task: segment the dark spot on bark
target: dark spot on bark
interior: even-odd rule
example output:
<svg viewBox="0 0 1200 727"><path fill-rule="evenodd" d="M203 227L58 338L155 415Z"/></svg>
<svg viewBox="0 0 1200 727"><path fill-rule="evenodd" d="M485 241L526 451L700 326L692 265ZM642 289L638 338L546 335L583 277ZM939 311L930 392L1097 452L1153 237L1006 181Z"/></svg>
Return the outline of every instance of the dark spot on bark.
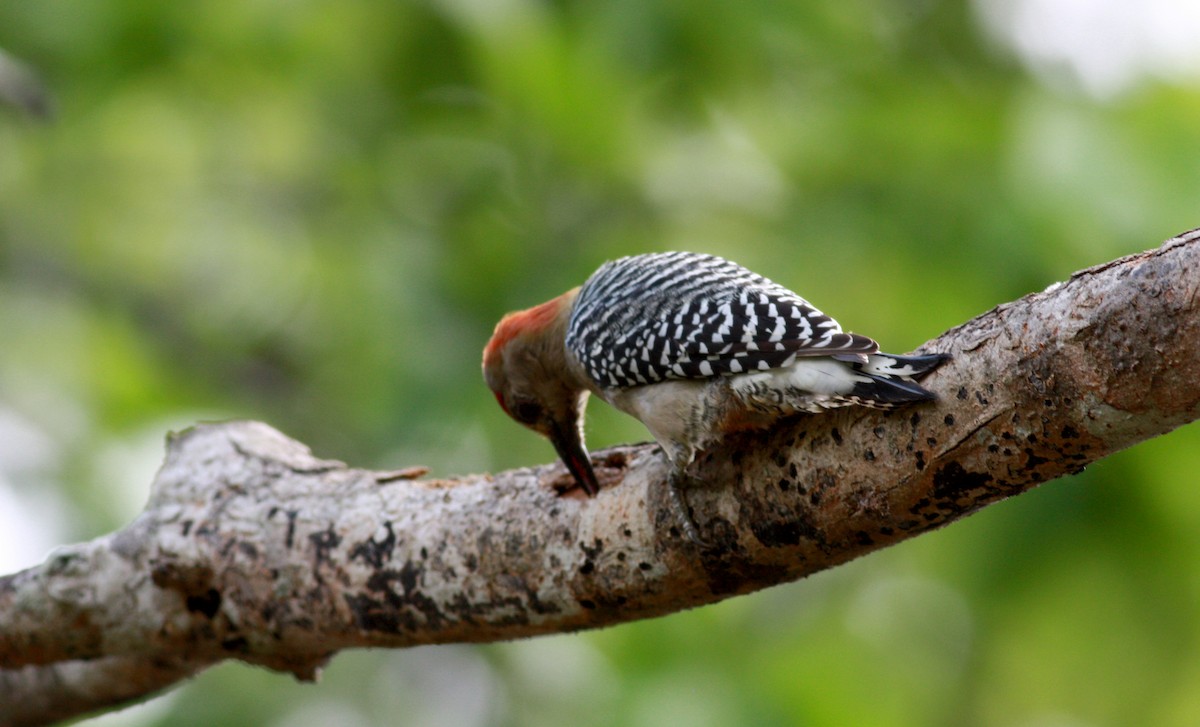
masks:
<svg viewBox="0 0 1200 727"><path fill-rule="evenodd" d="M605 466L612 468L618 468L625 467L628 463L628 453L623 451L615 451L607 454L602 461Z"/></svg>
<svg viewBox="0 0 1200 727"><path fill-rule="evenodd" d="M790 478L794 480L798 477L798 468L795 462L790 464L788 469Z"/></svg>
<svg viewBox="0 0 1200 727"><path fill-rule="evenodd" d="M878 438L882 439L886 432L886 428L882 426L875 426L872 431L874 435Z"/></svg>
<svg viewBox="0 0 1200 727"><path fill-rule="evenodd" d="M364 594L354 595L346 594L345 600L349 609L354 616L356 625L362 630L389 633L397 633L401 631L401 620L396 611L386 607L382 600L372 598Z"/></svg>
<svg viewBox="0 0 1200 727"><path fill-rule="evenodd" d="M633 532L630 528L627 527L622 530L624 537L629 538L633 536Z"/></svg>
<svg viewBox="0 0 1200 727"><path fill-rule="evenodd" d="M513 576L510 576L502 582L508 587L521 592L524 596L524 602L512 598L501 599L501 603L514 605L523 610L527 608L537 614L542 615L559 613L561 609L555 604L542 601L539 597L537 591L527 580ZM524 623L528 620L521 617L520 622Z"/></svg>
<svg viewBox="0 0 1200 727"><path fill-rule="evenodd" d="M992 444L987 447L988 452L993 454L999 451L999 446L995 444Z"/></svg>
<svg viewBox="0 0 1200 727"><path fill-rule="evenodd" d="M595 571L595 567L594 562L589 559L585 561L578 571L582 574L586 576L591 574Z"/></svg>
<svg viewBox="0 0 1200 727"><path fill-rule="evenodd" d="M843 442L843 438L838 429L833 427L830 432L830 436L837 445L841 445Z"/></svg>
<svg viewBox="0 0 1200 727"><path fill-rule="evenodd" d="M823 545L824 539L820 532L814 527L810 519L803 514L798 515L785 515L783 520L778 515L772 516L765 513L751 520L751 530L760 543L765 547L771 548L798 545L803 538Z"/></svg>
<svg viewBox="0 0 1200 727"><path fill-rule="evenodd" d="M944 423L948 426L952 426L955 422L955 417L951 414L947 414L944 418Z"/></svg>
<svg viewBox="0 0 1200 727"><path fill-rule="evenodd" d="M1037 443L1038 439L1036 435L1031 432L1025 439L1030 443Z"/></svg>
<svg viewBox="0 0 1200 727"><path fill-rule="evenodd" d="M1052 407L1053 403L1054 402L1050 399L1045 399L1043 403L1044 407L1048 408Z"/></svg>
<svg viewBox="0 0 1200 727"><path fill-rule="evenodd" d="M899 528L904 531L908 531L920 525L920 522L916 520L906 520L897 524Z"/></svg>
<svg viewBox="0 0 1200 727"><path fill-rule="evenodd" d="M366 589L379 597L365 594L345 595L345 601L354 615L358 626L362 629L395 633L406 630L410 631L423 628L440 629L447 620L438 603L421 592L419 586L422 567L408 560L400 570L390 569L377 569L366 582ZM461 600L458 607L471 610L466 601ZM391 585L399 583L399 591Z"/></svg>
<svg viewBox="0 0 1200 727"><path fill-rule="evenodd" d="M752 522L751 527L753 532L757 539L766 547L777 547L799 544L801 536L801 528L798 522L791 521L765 523L761 522Z"/></svg>
<svg viewBox="0 0 1200 727"><path fill-rule="evenodd" d="M1075 428L1068 424L1069 425L1064 425L1060 433L1061 438L1066 439L1075 439L1080 437L1079 432Z"/></svg>
<svg viewBox="0 0 1200 727"><path fill-rule="evenodd" d="M920 451L916 451L916 466L919 471L924 470L926 465L924 452Z"/></svg>
<svg viewBox="0 0 1200 727"><path fill-rule="evenodd" d="M736 540L730 539L722 548L709 550L703 559L703 564L707 573L709 590L713 595L720 596L743 592L778 583L788 573L788 568L778 565L756 563L746 557L746 553L738 546Z"/></svg>
<svg viewBox="0 0 1200 727"><path fill-rule="evenodd" d="M285 544L288 549L291 549L294 545L295 528L298 511L294 510L290 510L286 512L288 523L285 540Z"/></svg>
<svg viewBox="0 0 1200 727"><path fill-rule="evenodd" d="M399 580L406 595L411 593L416 589L420 575L422 574L422 569L411 561L406 561L399 574Z"/></svg>
<svg viewBox="0 0 1200 727"><path fill-rule="evenodd" d="M864 454L864 460L868 462L875 461L876 457L872 449L867 449Z"/></svg>
<svg viewBox="0 0 1200 727"><path fill-rule="evenodd" d="M619 552L616 557L618 561L623 562L627 561L627 556L625 552Z"/></svg>
<svg viewBox="0 0 1200 727"><path fill-rule="evenodd" d="M922 498L915 502L914 504L909 510L910 513L915 514L921 510L927 507L931 504L931 500L928 498Z"/></svg>
<svg viewBox="0 0 1200 727"><path fill-rule="evenodd" d="M860 530L856 532L855 536L859 545L866 546L872 545L874 542L870 535L865 531Z"/></svg>
<svg viewBox="0 0 1200 727"><path fill-rule="evenodd" d="M467 568L470 572L475 572L478 567L478 559L476 555L472 553L468 555L465 564Z"/></svg>
<svg viewBox="0 0 1200 727"><path fill-rule="evenodd" d="M647 571L651 569L652 565L647 562L641 562L638 564L638 568L643 571Z"/></svg>
<svg viewBox="0 0 1200 727"><path fill-rule="evenodd" d="M235 637L226 639L220 642L220 647L226 651L240 653L247 653L249 644L246 639L242 637Z"/></svg>
<svg viewBox="0 0 1200 727"><path fill-rule="evenodd" d="M367 580L366 586L369 591L376 592L382 592L390 589L390 583L399 579L399 572L394 569L382 569L373 573Z"/></svg>
<svg viewBox="0 0 1200 727"><path fill-rule="evenodd" d="M214 578L214 571L206 566L184 566L174 562L151 563L151 580L157 587L178 592L183 599L185 606L189 612L201 614L210 619L218 613L222 600L220 592L213 586Z"/></svg>
<svg viewBox="0 0 1200 727"><path fill-rule="evenodd" d="M927 512L923 514L924 519L929 522L932 522L940 519L940 515L935 512Z"/></svg>
<svg viewBox="0 0 1200 727"><path fill-rule="evenodd" d="M587 610L593 610L597 607L594 601L587 599L580 599L579 603L581 607Z"/></svg>
<svg viewBox="0 0 1200 727"><path fill-rule="evenodd" d="M623 596L617 596L615 602L618 607L626 605L628 601L627 597Z"/></svg>
<svg viewBox="0 0 1200 727"><path fill-rule="evenodd" d="M597 559L599 555L603 552L603 544L600 538L595 538L593 541L594 545L590 548L587 544L580 542L580 548L588 559Z"/></svg>
<svg viewBox="0 0 1200 727"><path fill-rule="evenodd" d="M894 530L889 526L885 526L880 528L880 533L885 536L890 536L894 534Z"/></svg>
<svg viewBox="0 0 1200 727"><path fill-rule="evenodd" d="M982 392L976 391L975 395L978 403L985 406L989 404L988 399L984 396Z"/></svg>
<svg viewBox="0 0 1200 727"><path fill-rule="evenodd" d="M1032 448L1026 448L1024 451L1027 457L1026 467L1032 469L1048 462L1048 459L1035 455Z"/></svg>
<svg viewBox="0 0 1200 727"><path fill-rule="evenodd" d="M966 400L968 397L968 390L964 387L960 387L957 392L956 397L960 400Z"/></svg>
<svg viewBox="0 0 1200 727"><path fill-rule="evenodd" d="M910 422L911 426L915 427L921 422L921 417L919 413L913 412L910 418Z"/></svg>
<svg viewBox="0 0 1200 727"><path fill-rule="evenodd" d="M780 491L787 492L790 488L791 484L786 478L782 478L778 480L777 485Z"/></svg>
<svg viewBox="0 0 1200 727"><path fill-rule="evenodd" d="M205 592L189 595L185 599L185 605L188 611L194 613L198 613L210 619L214 617L219 610L222 600L221 594L214 588L208 588Z"/></svg>
<svg viewBox="0 0 1200 727"><path fill-rule="evenodd" d="M189 519L181 522L181 534L186 537L189 533L193 524L193 520Z"/></svg>
<svg viewBox="0 0 1200 727"><path fill-rule="evenodd" d="M952 498L962 491L984 487L994 479L990 474L979 472L968 472L957 462L950 462L934 474L934 496L940 498Z"/></svg>
<svg viewBox="0 0 1200 727"><path fill-rule="evenodd" d="M258 551L256 547L253 543L242 541L238 541L238 548L242 554L249 558L254 559L258 558Z"/></svg>
<svg viewBox="0 0 1200 727"><path fill-rule="evenodd" d="M360 559L372 567L379 568L391 560L393 550L396 543L396 538L391 521L383 523L387 534L378 540L373 537L356 545L351 549L349 557L351 562ZM422 558L428 557L422 548Z"/></svg>
<svg viewBox="0 0 1200 727"><path fill-rule="evenodd" d="M340 545L342 537L336 533L331 525L325 530L310 534L309 539L313 545L315 552L315 559L317 563L329 560L329 555L332 550Z"/></svg>

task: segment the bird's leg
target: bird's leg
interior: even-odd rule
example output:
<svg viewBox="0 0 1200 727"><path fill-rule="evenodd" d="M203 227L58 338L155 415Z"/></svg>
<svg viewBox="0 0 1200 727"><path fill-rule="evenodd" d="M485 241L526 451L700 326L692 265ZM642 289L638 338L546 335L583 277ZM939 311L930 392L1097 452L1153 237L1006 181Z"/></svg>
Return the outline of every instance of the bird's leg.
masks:
<svg viewBox="0 0 1200 727"><path fill-rule="evenodd" d="M686 474L684 467L677 466L672 469L667 481L669 496L677 518L684 532L690 541L699 547L704 548L711 547L711 544L700 536L698 529L691 515L683 489L693 478Z"/></svg>

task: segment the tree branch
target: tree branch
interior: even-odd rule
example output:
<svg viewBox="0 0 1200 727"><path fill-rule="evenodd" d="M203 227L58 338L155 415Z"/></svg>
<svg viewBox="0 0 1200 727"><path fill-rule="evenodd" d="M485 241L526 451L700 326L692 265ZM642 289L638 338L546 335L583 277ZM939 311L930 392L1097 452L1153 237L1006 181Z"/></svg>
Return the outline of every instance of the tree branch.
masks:
<svg viewBox="0 0 1200 727"><path fill-rule="evenodd" d="M714 547L700 550L679 533L663 487L666 463L654 445L618 447L595 455L605 490L593 501L554 494L568 476L558 464L453 480L415 480L314 458L304 446L257 422L203 425L172 437L146 509L129 527L96 540L59 549L40 566L0 579L0 724L36 724L147 694L225 658L234 658L312 679L335 652L352 647L490 641L597 627L669 613L803 577L944 524L1197 418L1200 411L1200 229L1151 250L1077 273L1068 281L985 313L926 344L923 350L951 352L955 358L925 381L941 398L936 404L888 413L857 409L792 420L767 432L739 435L701 458L696 471L705 484L688 493L701 533Z"/></svg>

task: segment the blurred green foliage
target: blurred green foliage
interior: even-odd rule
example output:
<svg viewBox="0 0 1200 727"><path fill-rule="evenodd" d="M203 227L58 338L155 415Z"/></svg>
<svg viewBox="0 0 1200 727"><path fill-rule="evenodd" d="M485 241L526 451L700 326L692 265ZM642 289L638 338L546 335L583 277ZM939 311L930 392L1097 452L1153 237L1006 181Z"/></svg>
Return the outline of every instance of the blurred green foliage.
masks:
<svg viewBox="0 0 1200 727"><path fill-rule="evenodd" d="M1147 79L1105 100L1041 84L962 1L893 2L429 0L425 2L158 3L46 0L0 4L0 47L37 69L56 95L57 121L42 126L0 107L0 487L43 514L48 542L89 538L127 523L144 497L166 430L213 418L259 418L312 445L318 455L384 468L426 463L442 476L551 461L550 446L506 421L479 380L479 351L502 312L542 301L580 282L604 259L650 250L685 249L723 254L794 288L842 321L901 352L986 309L1200 224L1200 89ZM595 633L480 648L456 647L339 655L316 688L231 663L142 708L106 718L109 724L671 725L1194 725L1200 717L1200 512L1198 435L1192 426L915 541L803 582L684 614ZM593 447L647 437L637 423L593 405L589 425Z"/></svg>

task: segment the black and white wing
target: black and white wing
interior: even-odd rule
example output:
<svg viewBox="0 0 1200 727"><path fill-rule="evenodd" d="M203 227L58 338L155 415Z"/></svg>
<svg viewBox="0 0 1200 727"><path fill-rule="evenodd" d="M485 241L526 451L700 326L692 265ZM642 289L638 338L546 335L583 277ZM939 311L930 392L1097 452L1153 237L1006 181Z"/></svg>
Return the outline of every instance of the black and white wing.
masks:
<svg viewBox="0 0 1200 727"><path fill-rule="evenodd" d="M789 366L797 357L832 356L854 361L879 350L875 341L864 336L843 332L837 322L791 291L732 262L716 256L679 252L636 255L606 263L587 280L576 299L565 344L581 361L588 375L602 388L629 387L671 379L706 378Z"/></svg>

